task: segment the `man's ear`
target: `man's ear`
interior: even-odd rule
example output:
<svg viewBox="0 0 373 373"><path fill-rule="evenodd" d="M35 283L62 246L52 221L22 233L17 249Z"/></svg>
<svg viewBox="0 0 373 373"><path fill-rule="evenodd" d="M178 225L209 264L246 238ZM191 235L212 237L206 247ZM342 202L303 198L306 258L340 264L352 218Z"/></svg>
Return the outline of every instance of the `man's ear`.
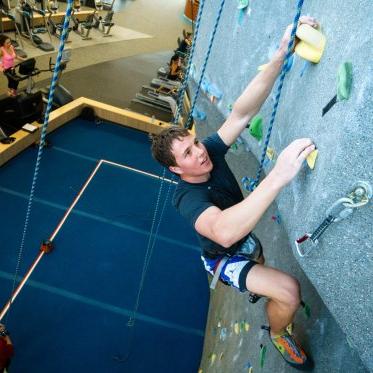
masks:
<svg viewBox="0 0 373 373"><path fill-rule="evenodd" d="M169 166L169 170L174 173L180 175L182 174L182 172L180 168L181 167L175 166Z"/></svg>

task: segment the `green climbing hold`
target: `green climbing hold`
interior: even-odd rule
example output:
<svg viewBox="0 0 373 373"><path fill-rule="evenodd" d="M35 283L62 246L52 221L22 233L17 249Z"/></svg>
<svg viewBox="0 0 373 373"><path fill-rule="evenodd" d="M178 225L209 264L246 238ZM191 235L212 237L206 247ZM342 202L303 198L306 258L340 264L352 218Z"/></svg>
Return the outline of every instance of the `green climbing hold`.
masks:
<svg viewBox="0 0 373 373"><path fill-rule="evenodd" d="M310 306L303 301L300 302L302 303L300 303L302 307L306 317L308 320L311 316L311 310Z"/></svg>
<svg viewBox="0 0 373 373"><path fill-rule="evenodd" d="M232 144L230 148L234 151L237 151L238 150L238 146L237 143L233 143L235 144Z"/></svg>
<svg viewBox="0 0 373 373"><path fill-rule="evenodd" d="M260 367L263 368L266 354L266 349L267 349L265 345L261 345L260 348L261 346L260 353Z"/></svg>
<svg viewBox="0 0 373 373"><path fill-rule="evenodd" d="M251 135L259 141L261 140L263 135L262 132L262 124L263 120L261 116L260 115L256 115L251 121L249 125L249 131Z"/></svg>
<svg viewBox="0 0 373 373"><path fill-rule="evenodd" d="M303 309L307 319L309 319L311 316L311 309L309 305L308 304L304 304L304 305Z"/></svg>
<svg viewBox="0 0 373 373"><path fill-rule="evenodd" d="M227 107L227 109L231 112L233 109L233 104L228 104Z"/></svg>
<svg viewBox="0 0 373 373"><path fill-rule="evenodd" d="M348 100L350 96L352 85L352 63L350 62L343 62L345 63L341 64L338 70L337 91L337 97L338 101L343 100Z"/></svg>
<svg viewBox="0 0 373 373"><path fill-rule="evenodd" d="M238 4L237 9L244 9L248 7L249 5L249 0L238 0Z"/></svg>

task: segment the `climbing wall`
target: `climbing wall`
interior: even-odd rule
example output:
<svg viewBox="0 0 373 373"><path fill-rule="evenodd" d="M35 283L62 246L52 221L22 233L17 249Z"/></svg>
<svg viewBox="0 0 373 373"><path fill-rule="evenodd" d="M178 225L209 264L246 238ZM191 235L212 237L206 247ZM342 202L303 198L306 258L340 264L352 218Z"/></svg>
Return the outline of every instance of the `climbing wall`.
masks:
<svg viewBox="0 0 373 373"><path fill-rule="evenodd" d="M372 22L366 14L372 14L373 4L368 0L359 1L353 8L349 2L305 0L302 14L309 14L317 18L321 25L320 31L326 38L325 50L319 63L311 63L296 55L288 69L264 165L264 175L272 169L281 150L296 138L310 137L317 147L319 153L312 171L306 164L297 177L276 199L278 211L274 216L286 230L293 255L345 334L347 343L359 356L368 369L373 369L372 326L372 246L373 238L371 224L373 213L370 204L355 209L341 221L331 224L308 255L303 258L296 253L295 240L307 233L312 233L327 216L327 211L336 201L350 192L355 182L362 180L372 184L371 148L373 107L370 99L372 95L371 32ZM230 111L235 100L258 71L258 67L268 62L276 49L286 26L291 23L296 11L296 1L226 1L223 10L194 112L198 135L205 135L217 129ZM251 129L245 131L232 149L232 167L242 182L243 189L248 186L255 173L247 174L247 155L249 151L259 161L274 104L276 86L263 106ZM192 69L191 92L196 89L221 1L205 0Z"/></svg>

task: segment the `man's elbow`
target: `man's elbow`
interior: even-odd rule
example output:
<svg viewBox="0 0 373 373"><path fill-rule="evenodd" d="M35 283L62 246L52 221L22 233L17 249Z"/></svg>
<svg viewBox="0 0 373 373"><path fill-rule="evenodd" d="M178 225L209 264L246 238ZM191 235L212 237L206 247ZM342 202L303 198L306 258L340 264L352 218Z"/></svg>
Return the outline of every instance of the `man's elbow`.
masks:
<svg viewBox="0 0 373 373"><path fill-rule="evenodd" d="M216 228L214 235L216 239L215 241L221 246L225 248L230 248L236 241L235 239L229 231L222 229Z"/></svg>

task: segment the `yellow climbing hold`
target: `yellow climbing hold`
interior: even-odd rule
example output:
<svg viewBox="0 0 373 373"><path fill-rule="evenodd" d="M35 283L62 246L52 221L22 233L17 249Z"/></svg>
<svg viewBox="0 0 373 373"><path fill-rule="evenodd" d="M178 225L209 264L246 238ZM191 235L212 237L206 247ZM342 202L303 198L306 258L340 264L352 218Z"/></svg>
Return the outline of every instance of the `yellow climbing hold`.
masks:
<svg viewBox="0 0 373 373"><path fill-rule="evenodd" d="M200 368L198 371L198 373L203 373L203 370Z"/></svg>
<svg viewBox="0 0 373 373"><path fill-rule="evenodd" d="M219 360L222 360L224 356L224 352L221 352L219 356Z"/></svg>
<svg viewBox="0 0 373 373"><path fill-rule="evenodd" d="M216 359L216 355L217 354L213 353L210 358L211 362L211 365L213 365Z"/></svg>
<svg viewBox="0 0 373 373"><path fill-rule="evenodd" d="M293 323L290 323L286 328L286 330L291 336L293 332Z"/></svg>
<svg viewBox="0 0 373 373"><path fill-rule="evenodd" d="M272 161L275 157L275 152L273 148L268 147L266 153L267 157Z"/></svg>
<svg viewBox="0 0 373 373"><path fill-rule="evenodd" d="M309 61L317 64L320 60L324 51L326 43L326 39L324 35L319 31L307 24L303 24L298 27L296 34L301 41L295 46L295 53L301 57Z"/></svg>
<svg viewBox="0 0 373 373"><path fill-rule="evenodd" d="M245 322L245 330L247 333L250 329L250 324L247 322Z"/></svg>
<svg viewBox="0 0 373 373"><path fill-rule="evenodd" d="M307 24L302 24L297 28L296 35L297 37L311 46L317 49L324 49L326 41L326 39L324 35L313 27Z"/></svg>
<svg viewBox="0 0 373 373"><path fill-rule="evenodd" d="M318 150L316 149L310 153L307 158L307 163L310 168L311 169L313 170L315 166L316 161L318 154Z"/></svg>
<svg viewBox="0 0 373 373"><path fill-rule="evenodd" d="M240 323L236 322L234 325L234 331L236 335L237 333L237 336L240 332Z"/></svg>
<svg viewBox="0 0 373 373"><path fill-rule="evenodd" d="M251 367L249 368L248 369L248 373L252 373L253 372L253 368Z"/></svg>

